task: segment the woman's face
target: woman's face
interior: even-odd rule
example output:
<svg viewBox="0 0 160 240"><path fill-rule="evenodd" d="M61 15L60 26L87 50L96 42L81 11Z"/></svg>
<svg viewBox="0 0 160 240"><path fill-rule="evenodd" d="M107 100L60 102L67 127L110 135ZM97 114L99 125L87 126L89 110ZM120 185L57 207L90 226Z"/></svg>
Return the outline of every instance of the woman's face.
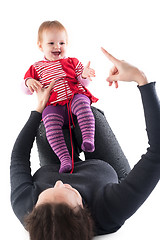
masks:
<svg viewBox="0 0 160 240"><path fill-rule="evenodd" d="M72 208L75 209L80 206L83 207L82 200L82 198L80 194L77 190L73 188L68 184L63 184L63 182L59 180L59 182L58 180L53 188L51 188L47 189L40 194L37 201L36 206L46 203L63 203L68 205Z"/></svg>

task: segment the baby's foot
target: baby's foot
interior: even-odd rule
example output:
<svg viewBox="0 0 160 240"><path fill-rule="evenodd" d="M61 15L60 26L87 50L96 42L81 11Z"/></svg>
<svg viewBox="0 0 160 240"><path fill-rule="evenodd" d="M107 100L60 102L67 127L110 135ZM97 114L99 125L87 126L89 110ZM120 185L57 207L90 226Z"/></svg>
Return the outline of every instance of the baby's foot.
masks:
<svg viewBox="0 0 160 240"><path fill-rule="evenodd" d="M89 139L85 139L87 140L84 140L81 146L81 149L86 152L93 152L95 149L94 142Z"/></svg>
<svg viewBox="0 0 160 240"><path fill-rule="evenodd" d="M59 173L66 173L71 171L72 167L72 163L69 162L65 163L67 162L62 162L59 170Z"/></svg>

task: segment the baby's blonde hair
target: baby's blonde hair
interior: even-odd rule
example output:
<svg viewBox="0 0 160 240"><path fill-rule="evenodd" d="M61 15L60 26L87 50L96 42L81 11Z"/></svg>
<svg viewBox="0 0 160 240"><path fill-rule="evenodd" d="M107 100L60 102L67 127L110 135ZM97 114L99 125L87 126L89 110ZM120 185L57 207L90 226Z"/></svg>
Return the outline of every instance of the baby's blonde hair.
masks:
<svg viewBox="0 0 160 240"><path fill-rule="evenodd" d="M38 42L42 42L43 39L42 38L43 32L50 29L54 29L53 28L57 30L64 31L66 35L66 40L68 44L68 36L67 32L65 28L59 21L55 20L53 21L46 21L41 24L38 31Z"/></svg>

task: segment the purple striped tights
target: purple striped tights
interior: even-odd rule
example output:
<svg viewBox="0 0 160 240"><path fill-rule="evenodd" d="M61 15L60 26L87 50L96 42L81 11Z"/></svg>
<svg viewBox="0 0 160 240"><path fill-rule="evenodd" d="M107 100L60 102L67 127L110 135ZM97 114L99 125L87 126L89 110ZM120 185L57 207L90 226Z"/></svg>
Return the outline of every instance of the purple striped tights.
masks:
<svg viewBox="0 0 160 240"><path fill-rule="evenodd" d="M68 113L66 108L66 104L65 106L59 106L61 105L56 106L50 105L45 108L42 114L44 124L46 131L46 136L49 143L51 147L60 160L61 164L59 172L61 173L68 172L72 169L72 160L67 148L65 142L62 129L62 126L68 124ZM90 99L86 96L82 94L76 94L73 98L71 105L71 111L75 116L76 114L78 122L82 135L82 143L81 147L83 151L88 152L93 152L95 148L94 145L95 124L95 120L92 112L90 106Z"/></svg>

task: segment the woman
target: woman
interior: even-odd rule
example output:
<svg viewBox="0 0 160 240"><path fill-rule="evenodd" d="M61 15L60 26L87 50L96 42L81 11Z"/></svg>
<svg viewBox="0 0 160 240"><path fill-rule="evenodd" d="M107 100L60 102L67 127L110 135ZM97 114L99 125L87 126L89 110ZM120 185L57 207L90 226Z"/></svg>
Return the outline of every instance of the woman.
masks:
<svg viewBox="0 0 160 240"><path fill-rule="evenodd" d="M59 166L57 159L53 157L51 164L47 163L44 158L44 151L40 151L41 161L42 167L32 176L30 170L30 153L41 119L41 114L48 100L52 84L46 89L38 90L38 105L36 111L32 112L30 117L17 139L12 152L11 169L11 199L13 210L19 219L29 232L31 240L50 239L71 239L91 239L95 235L105 234L114 232L118 230L130 216L132 216L148 197L158 182L160 175L160 104L155 89L155 83L148 83L146 76L137 68L123 61L118 60L108 53L106 50L102 49L103 53L112 61L114 65L107 80L111 86L113 82L122 81L128 82L133 81L137 83L142 99L144 110L149 143L149 147L146 154L142 155L140 160L131 171L124 155L116 139L107 122L101 113L94 118L101 123L96 126L96 134L98 134L101 140L97 139L96 135L95 152L86 154L86 161L81 161L78 157L75 149L75 168L72 174L67 173L59 174L58 170ZM79 138L79 132L75 127L74 134L77 142L73 142L80 147ZM42 144L42 131L37 138L38 147ZM102 124L105 130L100 133L98 131ZM93 110L95 116L99 110ZM112 143L112 146L107 144Z"/></svg>

